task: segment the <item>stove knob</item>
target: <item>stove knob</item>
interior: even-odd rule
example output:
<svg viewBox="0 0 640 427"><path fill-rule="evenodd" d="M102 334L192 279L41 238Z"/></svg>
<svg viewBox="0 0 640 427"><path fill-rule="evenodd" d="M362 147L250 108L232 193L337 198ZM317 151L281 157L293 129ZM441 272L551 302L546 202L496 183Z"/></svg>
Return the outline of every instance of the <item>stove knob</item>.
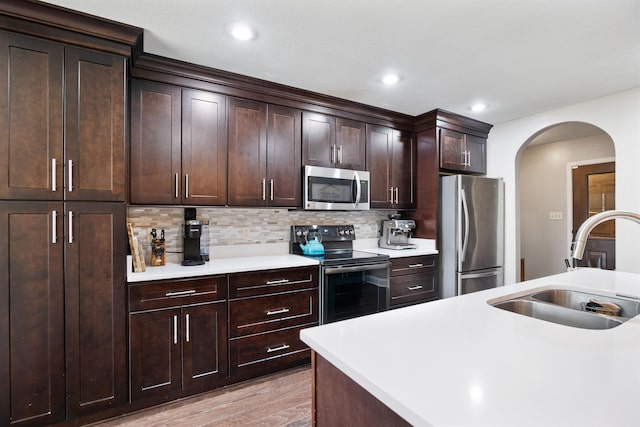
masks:
<svg viewBox="0 0 640 427"><path fill-rule="evenodd" d="M303 234L299 229L296 233L296 236L301 237Z"/></svg>
<svg viewBox="0 0 640 427"><path fill-rule="evenodd" d="M353 229L349 229L348 232L351 236L352 235L354 234L354 230Z"/></svg>
<svg viewBox="0 0 640 427"><path fill-rule="evenodd" d="M339 233L340 235L344 235L345 233L345 231L341 229L340 228Z"/></svg>

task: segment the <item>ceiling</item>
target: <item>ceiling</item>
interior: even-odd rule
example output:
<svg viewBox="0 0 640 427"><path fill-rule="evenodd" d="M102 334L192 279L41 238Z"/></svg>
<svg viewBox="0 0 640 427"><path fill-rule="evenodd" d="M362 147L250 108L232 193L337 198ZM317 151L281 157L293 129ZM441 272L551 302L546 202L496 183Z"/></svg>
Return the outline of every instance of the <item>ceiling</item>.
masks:
<svg viewBox="0 0 640 427"><path fill-rule="evenodd" d="M412 115L440 108L495 124L640 86L640 0L47 0L55 4L144 28L144 51L151 53L271 81ZM250 42L238 42L225 33L225 26L240 19L257 28L258 37ZM393 87L385 87L379 79L388 71L400 73L401 81ZM482 113L470 112L469 107L479 100L490 106Z"/></svg>

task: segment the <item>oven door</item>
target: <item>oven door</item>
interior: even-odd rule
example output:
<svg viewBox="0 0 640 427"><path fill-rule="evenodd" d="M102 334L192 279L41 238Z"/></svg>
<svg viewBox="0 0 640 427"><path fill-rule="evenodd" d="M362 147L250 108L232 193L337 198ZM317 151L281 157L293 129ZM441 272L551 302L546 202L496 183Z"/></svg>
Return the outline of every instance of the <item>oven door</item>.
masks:
<svg viewBox="0 0 640 427"><path fill-rule="evenodd" d="M320 315L320 323L323 324L374 313L385 310L389 286L389 280L390 262L352 266L342 266L338 267L324 266L321 282Z"/></svg>

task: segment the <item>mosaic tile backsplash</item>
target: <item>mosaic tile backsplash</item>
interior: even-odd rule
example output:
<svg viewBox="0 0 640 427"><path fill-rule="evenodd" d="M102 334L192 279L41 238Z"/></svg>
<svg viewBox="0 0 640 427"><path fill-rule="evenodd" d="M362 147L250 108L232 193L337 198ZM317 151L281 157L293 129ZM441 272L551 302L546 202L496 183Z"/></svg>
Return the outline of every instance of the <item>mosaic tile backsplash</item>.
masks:
<svg viewBox="0 0 640 427"><path fill-rule="evenodd" d="M197 219L209 223L209 246L216 246L289 242L291 226L301 224L321 224L325 225L342 224L354 224L357 239L378 238L381 221L388 219L389 211L379 211L375 210L346 212L332 211L290 211L286 209L258 209L228 208L197 208ZM151 241L151 229L165 230L166 248L168 255L182 253L183 246L182 229L184 222L184 207L146 207L130 206L127 213L127 222L132 224L134 232L147 252Z"/></svg>

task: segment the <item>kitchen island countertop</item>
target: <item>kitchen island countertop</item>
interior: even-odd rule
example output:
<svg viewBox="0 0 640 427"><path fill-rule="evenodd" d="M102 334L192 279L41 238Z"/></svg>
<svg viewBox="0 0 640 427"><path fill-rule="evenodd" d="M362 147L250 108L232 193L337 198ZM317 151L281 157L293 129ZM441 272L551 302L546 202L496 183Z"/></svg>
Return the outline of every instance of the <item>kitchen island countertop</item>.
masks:
<svg viewBox="0 0 640 427"><path fill-rule="evenodd" d="M569 327L509 312L490 306L488 300L502 300L529 293L532 288L562 287L594 290L601 294L640 295L640 275L628 273L583 268L574 271L452 298L435 301L306 329L301 332L301 339L321 356L410 423L417 426L635 426L640 425L640 413L637 409L640 383L640 315L612 329L592 330Z"/></svg>

